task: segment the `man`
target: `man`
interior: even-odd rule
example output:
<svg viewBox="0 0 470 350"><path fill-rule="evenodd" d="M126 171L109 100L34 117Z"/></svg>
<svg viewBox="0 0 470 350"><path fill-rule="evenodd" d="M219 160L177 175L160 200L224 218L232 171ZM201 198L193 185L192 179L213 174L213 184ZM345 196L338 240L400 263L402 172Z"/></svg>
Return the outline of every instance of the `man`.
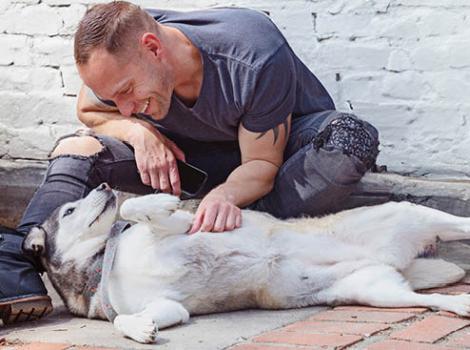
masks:
<svg viewBox="0 0 470 350"><path fill-rule="evenodd" d="M34 196L17 231L24 233L33 225L41 223L58 205L80 198L101 182L108 182L113 188L141 194L156 190L181 195L181 187L175 159L184 160L206 171L209 176L190 233L230 231L242 224L241 207L266 211L280 218L322 214L340 209L363 174L374 165L378 150L378 133L372 126L352 115L337 112L327 91L294 53L280 32L265 14L253 10L229 8L189 12L150 10L146 12L126 1L93 6L81 21L75 37L75 61L84 84L78 100L78 115L81 121L97 133L92 136L73 136L62 139L54 150L44 182ZM44 299L45 289L34 276L30 263L19 253L9 255L9 260L18 260L30 274L20 289L2 287L4 306L23 300L28 295ZM31 311L34 305L33 301L23 304L23 312ZM3 280L12 280L11 273L4 272Z"/></svg>

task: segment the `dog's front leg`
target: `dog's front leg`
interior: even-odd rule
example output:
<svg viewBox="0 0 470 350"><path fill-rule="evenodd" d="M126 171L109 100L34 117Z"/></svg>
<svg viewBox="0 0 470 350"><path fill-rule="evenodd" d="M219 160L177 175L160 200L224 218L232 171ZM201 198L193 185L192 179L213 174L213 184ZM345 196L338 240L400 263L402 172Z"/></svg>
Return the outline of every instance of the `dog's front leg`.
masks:
<svg viewBox="0 0 470 350"><path fill-rule="evenodd" d="M178 324L187 322L189 319L189 313L180 303L164 298L158 298L146 306L142 312L131 315L119 315L115 318L114 323L115 328L127 336L141 343L152 343L156 341L156 337L159 329L161 329Z"/></svg>
<svg viewBox="0 0 470 350"><path fill-rule="evenodd" d="M176 196L160 193L162 194L154 194L128 199L122 205L120 209L120 214L123 219L137 222L150 226L153 231L163 235L172 234L178 234L185 233L192 226L193 214L182 210L178 210L180 203L180 199Z"/></svg>

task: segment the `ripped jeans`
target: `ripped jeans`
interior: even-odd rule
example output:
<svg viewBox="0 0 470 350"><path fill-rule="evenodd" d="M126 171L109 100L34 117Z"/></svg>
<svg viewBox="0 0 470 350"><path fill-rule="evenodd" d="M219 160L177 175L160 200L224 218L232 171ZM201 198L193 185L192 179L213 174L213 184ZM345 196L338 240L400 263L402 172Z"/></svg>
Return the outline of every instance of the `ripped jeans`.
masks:
<svg viewBox="0 0 470 350"><path fill-rule="evenodd" d="M250 209L264 211L280 218L296 217L304 215L315 216L340 210L347 202L348 197L365 172L373 166L378 153L378 132L374 127L350 114L341 113L336 111L325 111L293 119L290 133L284 156L284 162L276 177L274 187L271 192L247 207ZM27 232L31 226L42 223L59 205L84 197L91 189L105 181L114 189L139 194L154 193L152 188L143 184L138 173L132 147L112 137L95 135L104 147L98 154L89 157L66 155L57 157L51 160L43 182L34 195L25 212L18 228L21 232ZM185 153L187 162L208 172L208 180L202 193L206 193L226 180L227 176L242 162L238 142L200 142L161 130L160 131L175 142Z"/></svg>

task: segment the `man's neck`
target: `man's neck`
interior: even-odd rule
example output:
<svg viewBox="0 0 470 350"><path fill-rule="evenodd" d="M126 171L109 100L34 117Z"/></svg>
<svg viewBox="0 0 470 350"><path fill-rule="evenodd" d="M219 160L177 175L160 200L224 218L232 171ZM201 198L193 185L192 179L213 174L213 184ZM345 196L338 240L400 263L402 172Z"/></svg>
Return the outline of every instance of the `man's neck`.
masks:
<svg viewBox="0 0 470 350"><path fill-rule="evenodd" d="M186 105L190 107L195 104L201 90L203 78L203 64L201 54L199 50L182 32L175 28L161 25L161 29L165 32L167 42L171 44L171 54L175 77L175 93Z"/></svg>

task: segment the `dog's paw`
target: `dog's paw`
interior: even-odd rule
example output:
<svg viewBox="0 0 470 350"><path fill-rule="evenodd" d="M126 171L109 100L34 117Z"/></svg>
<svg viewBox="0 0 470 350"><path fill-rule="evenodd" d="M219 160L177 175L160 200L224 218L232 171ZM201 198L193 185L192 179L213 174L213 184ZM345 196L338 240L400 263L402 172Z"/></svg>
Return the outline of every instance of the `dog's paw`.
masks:
<svg viewBox="0 0 470 350"><path fill-rule="evenodd" d="M143 343L155 343L158 331L158 328L156 324L151 318L142 316L132 315L119 315L114 319L114 324L115 328L121 332L126 336L138 342Z"/></svg>
<svg viewBox="0 0 470 350"><path fill-rule="evenodd" d="M446 299L440 307L445 310L450 311L457 314L461 316L470 317L470 294L463 294L459 295L446 295Z"/></svg>
<svg viewBox="0 0 470 350"><path fill-rule="evenodd" d="M120 209L120 214L123 219L139 222L156 222L166 218L173 214L178 208L180 204L180 200L178 197L168 194L160 193L162 194L154 194L128 199L124 201Z"/></svg>
<svg viewBox="0 0 470 350"><path fill-rule="evenodd" d="M178 324L182 324L188 322L190 315L189 313L181 304L172 302L171 305L167 305L167 307L161 307L155 319L157 320L159 328L162 329ZM164 304L160 304L160 306L164 306Z"/></svg>

